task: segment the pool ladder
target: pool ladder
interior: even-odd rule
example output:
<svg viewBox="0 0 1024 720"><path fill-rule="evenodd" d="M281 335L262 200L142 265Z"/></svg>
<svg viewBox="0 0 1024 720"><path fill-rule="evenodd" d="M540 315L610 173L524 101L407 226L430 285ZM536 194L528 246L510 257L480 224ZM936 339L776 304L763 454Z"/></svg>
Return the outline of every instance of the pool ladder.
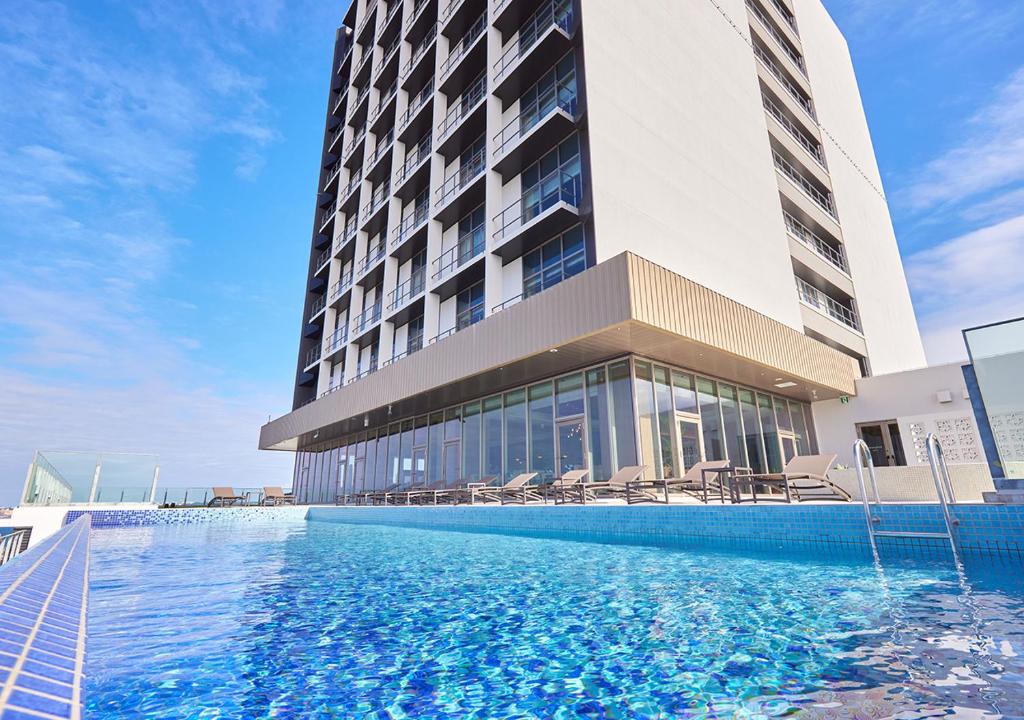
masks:
<svg viewBox="0 0 1024 720"><path fill-rule="evenodd" d="M878 530L875 526L879 519L874 517L864 477L866 467L870 480L874 504L881 505L872 457L868 445L858 438L853 447L854 461L866 520L869 539L874 556L878 558L876 537L897 537L947 540L950 544L955 560L959 565L959 554L956 536L954 530L956 523L950 511L949 504L955 502L953 487L940 442L934 433L929 433L926 442L929 463L944 521L945 532L926 532L891 530Z"/></svg>

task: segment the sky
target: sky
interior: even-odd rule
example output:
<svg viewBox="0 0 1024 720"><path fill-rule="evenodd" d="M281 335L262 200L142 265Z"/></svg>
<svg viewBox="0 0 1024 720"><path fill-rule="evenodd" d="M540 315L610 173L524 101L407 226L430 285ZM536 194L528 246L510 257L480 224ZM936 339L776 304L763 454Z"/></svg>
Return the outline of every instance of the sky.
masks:
<svg viewBox="0 0 1024 720"><path fill-rule="evenodd" d="M302 0L94 0L71 2L18 1L0 14L0 442L0 504L15 503L35 448L159 453L162 485L184 486L290 484L291 455L256 450L260 424L289 410L334 31L348 4ZM1024 3L1001 0L824 0L849 42L929 359L934 364L964 357L959 331L965 326L1024 315L1024 44Z"/></svg>

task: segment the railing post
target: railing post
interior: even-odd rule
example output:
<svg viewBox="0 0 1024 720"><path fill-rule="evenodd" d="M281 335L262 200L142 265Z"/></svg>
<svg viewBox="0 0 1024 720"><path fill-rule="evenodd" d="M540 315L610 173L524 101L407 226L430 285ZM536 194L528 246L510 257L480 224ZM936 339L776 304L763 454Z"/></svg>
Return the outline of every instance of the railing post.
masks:
<svg viewBox="0 0 1024 720"><path fill-rule="evenodd" d="M97 456L97 458L88 501L91 504L95 502L97 498L100 478L102 461L102 456Z"/></svg>
<svg viewBox="0 0 1024 720"><path fill-rule="evenodd" d="M155 468L153 477L152 484L149 496L149 504L155 504L155 500L158 481L159 477L160 469L158 463Z"/></svg>

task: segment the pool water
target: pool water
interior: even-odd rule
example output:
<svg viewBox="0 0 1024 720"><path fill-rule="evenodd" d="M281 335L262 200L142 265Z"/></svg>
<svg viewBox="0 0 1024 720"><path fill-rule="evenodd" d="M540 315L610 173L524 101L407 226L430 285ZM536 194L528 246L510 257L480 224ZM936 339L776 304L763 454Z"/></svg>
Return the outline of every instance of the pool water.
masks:
<svg viewBox="0 0 1024 720"><path fill-rule="evenodd" d="M93 531L86 699L89 718L728 718L1021 717L1024 713L1024 580L1019 566L970 568L966 583L946 562L885 564L882 573L866 562L825 562L758 554L676 550L546 539L315 522L287 524L207 525Z"/></svg>

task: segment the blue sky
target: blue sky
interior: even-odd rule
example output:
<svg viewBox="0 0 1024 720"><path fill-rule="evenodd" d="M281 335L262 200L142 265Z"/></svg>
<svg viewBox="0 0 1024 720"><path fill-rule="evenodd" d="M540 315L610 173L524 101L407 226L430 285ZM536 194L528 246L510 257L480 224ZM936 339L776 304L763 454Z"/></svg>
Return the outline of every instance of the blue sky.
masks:
<svg viewBox="0 0 1024 720"><path fill-rule="evenodd" d="M99 0L74 3L19 1L0 16L0 366L0 503L14 500L35 448L96 449L160 453L164 483L178 485L288 483L291 458L255 450L259 424L289 408L333 32L347 5L304 0ZM1002 0L825 0L850 44L930 358L934 362L961 358L960 327L1024 313L1024 45L1024 4Z"/></svg>

